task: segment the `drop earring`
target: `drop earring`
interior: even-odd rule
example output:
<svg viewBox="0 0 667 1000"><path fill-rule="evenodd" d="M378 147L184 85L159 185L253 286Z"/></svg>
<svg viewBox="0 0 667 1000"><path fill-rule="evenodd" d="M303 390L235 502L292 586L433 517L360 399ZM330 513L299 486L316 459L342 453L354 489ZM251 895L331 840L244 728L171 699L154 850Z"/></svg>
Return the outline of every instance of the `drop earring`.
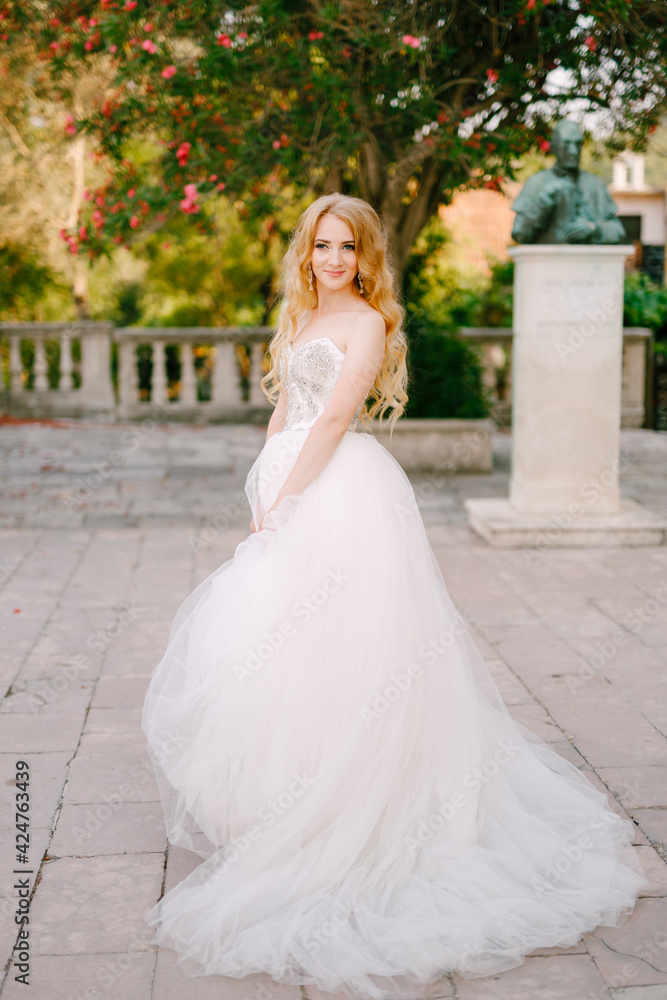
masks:
<svg viewBox="0 0 667 1000"><path fill-rule="evenodd" d="M364 287L362 277L360 272L358 272L357 277L359 289L362 296L364 295Z"/></svg>
<svg viewBox="0 0 667 1000"><path fill-rule="evenodd" d="M309 290L312 291L313 289L313 275L312 266L309 262L308 268Z"/></svg>

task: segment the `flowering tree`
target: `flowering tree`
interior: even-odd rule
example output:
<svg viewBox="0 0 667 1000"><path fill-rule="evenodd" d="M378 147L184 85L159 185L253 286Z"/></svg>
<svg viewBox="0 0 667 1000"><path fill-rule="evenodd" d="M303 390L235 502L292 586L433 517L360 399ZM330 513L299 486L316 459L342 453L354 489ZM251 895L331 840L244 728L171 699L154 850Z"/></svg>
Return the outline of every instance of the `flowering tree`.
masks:
<svg viewBox="0 0 667 1000"><path fill-rule="evenodd" d="M73 252L86 249L92 257L183 212L201 229L207 226L206 204L213 198L228 197L242 215L260 219L270 231L277 211L287 201L337 190L361 196L375 205L389 232L395 267L402 273L412 245L425 223L458 188L475 186L498 187L520 155L536 145L548 150L549 121L573 100L604 113L639 148L659 118L665 99L666 5L650 0L395 0L268 0L225 2L218 0L29 0L0 1L0 58L11 75L15 39L30 36L44 70L35 85L56 88L63 101L62 126L73 139L88 132L111 167L108 183L90 192L77 224L62 233ZM82 117L67 105L75 81L88 72L103 80L94 109Z"/></svg>

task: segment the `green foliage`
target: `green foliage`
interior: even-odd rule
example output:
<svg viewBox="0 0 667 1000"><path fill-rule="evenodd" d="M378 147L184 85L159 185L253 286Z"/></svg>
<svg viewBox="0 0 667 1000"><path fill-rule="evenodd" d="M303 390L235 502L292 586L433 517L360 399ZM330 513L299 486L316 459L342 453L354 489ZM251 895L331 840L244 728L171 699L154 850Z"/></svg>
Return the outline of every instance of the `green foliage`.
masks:
<svg viewBox="0 0 667 1000"><path fill-rule="evenodd" d="M511 327L513 306L513 277L514 269L513 260L495 261L490 264L491 275L475 290L461 289L451 310L452 323L456 327Z"/></svg>
<svg viewBox="0 0 667 1000"><path fill-rule="evenodd" d="M61 311L70 298L69 290L50 267L41 262L37 253L28 247L17 244L6 244L0 247L0 321L30 321L36 318L45 320L69 318Z"/></svg>
<svg viewBox="0 0 667 1000"><path fill-rule="evenodd" d="M636 271L626 275L624 289L624 326L650 327L658 340L667 340L667 287L653 283L645 273Z"/></svg>
<svg viewBox="0 0 667 1000"><path fill-rule="evenodd" d="M489 415L489 405L482 381L482 367L480 359L473 346L459 337L456 333L438 328L421 310L409 310L408 339L409 343L408 364L410 374L409 401L405 415L414 418L483 418Z"/></svg>
<svg viewBox="0 0 667 1000"><path fill-rule="evenodd" d="M511 326L513 293L513 261L490 261L490 277L484 277L477 269L461 266L457 261L448 235L437 216L424 227L411 252L404 276L404 292L406 300L421 308L439 328L453 330L468 326Z"/></svg>
<svg viewBox="0 0 667 1000"><path fill-rule="evenodd" d="M214 326L263 324L267 322L276 297L274 279L284 248L282 227L257 226L249 219L242 219L233 207L222 203L215 210L205 209L211 216L211 236L204 235L189 227L185 219L176 217L159 233L147 234L128 251L121 248L110 257L94 261L90 275L91 315L95 318L110 319L119 326Z"/></svg>
<svg viewBox="0 0 667 1000"><path fill-rule="evenodd" d="M9 64L29 41L63 97L69 97L73 80L93 70L102 81L97 109L64 127L72 137L80 129L94 135L113 166L113 180L93 193L83 236L77 227L68 236L97 255L180 212L202 233L211 222L201 210L205 202L223 195L256 219L272 217L291 186L311 197L334 186L368 199L412 239L437 206L462 186L497 187L502 176L513 176L515 159L533 147L548 148L549 121L574 98L591 109L610 108L638 145L657 121L665 95L665 57L667 50L663 4L635 0L590 0L585 9L571 0L508 0L498 7L462 0L457 4L335 0L322 4L275 0L140 0L90 0L84 4L63 0L5 0L2 33ZM559 70L559 87L550 86L549 73Z"/></svg>

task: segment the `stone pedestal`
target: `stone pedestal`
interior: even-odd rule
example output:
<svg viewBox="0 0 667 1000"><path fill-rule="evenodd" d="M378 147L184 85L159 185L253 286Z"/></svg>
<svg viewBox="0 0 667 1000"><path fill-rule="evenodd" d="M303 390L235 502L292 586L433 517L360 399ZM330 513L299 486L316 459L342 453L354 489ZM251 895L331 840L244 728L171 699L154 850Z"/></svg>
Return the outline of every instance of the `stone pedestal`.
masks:
<svg viewBox="0 0 667 1000"><path fill-rule="evenodd" d="M508 546L535 545L539 536L545 545L627 545L656 544L664 539L667 524L638 504L621 504L618 482L621 409L622 331L624 262L630 250L625 246L529 245L509 249L515 261L512 411L513 449L509 500L467 500L471 525L492 544Z"/></svg>

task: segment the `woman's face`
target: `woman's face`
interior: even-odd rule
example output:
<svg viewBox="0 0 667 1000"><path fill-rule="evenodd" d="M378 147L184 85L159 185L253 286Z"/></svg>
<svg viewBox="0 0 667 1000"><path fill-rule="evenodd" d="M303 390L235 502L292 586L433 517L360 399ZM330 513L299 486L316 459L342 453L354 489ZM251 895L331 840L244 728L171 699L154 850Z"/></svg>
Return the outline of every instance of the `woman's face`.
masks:
<svg viewBox="0 0 667 1000"><path fill-rule="evenodd" d="M354 236L348 224L333 214L329 213L321 217L317 225L311 259L312 269L318 283L332 290L340 290L353 281L356 276L358 269Z"/></svg>

